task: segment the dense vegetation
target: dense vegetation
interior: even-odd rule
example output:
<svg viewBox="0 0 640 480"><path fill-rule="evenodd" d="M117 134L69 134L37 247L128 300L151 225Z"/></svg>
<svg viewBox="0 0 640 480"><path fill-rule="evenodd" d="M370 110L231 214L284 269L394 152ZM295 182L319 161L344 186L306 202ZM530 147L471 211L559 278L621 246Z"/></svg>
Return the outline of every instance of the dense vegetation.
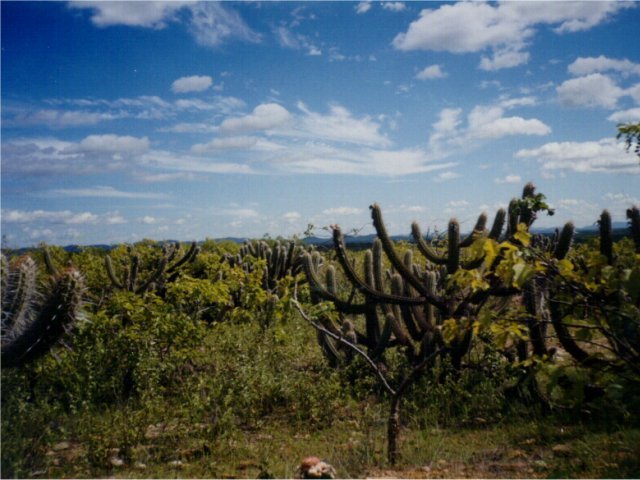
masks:
<svg viewBox="0 0 640 480"><path fill-rule="evenodd" d="M2 270L2 477L292 477L302 456L318 455L334 465L340 477L371 475L413 476L637 477L640 467L640 246L640 215L635 207L628 210L629 236L614 243L608 212L602 212L599 235L579 245L573 244L573 226L568 224L552 238L531 235L528 230L538 215L553 212L529 184L520 199L513 199L508 211L498 211L490 229L482 215L469 237L461 238L457 221L451 220L446 236L424 239L417 224L413 225L414 242L393 242L386 233L380 206L371 206L378 237L369 251L348 251L338 226L333 228L334 250L322 252L296 244L266 240L240 245L210 241L191 246L161 245L151 241L119 246L109 252L88 248L71 254L58 247L44 246L25 258L4 251Z"/></svg>

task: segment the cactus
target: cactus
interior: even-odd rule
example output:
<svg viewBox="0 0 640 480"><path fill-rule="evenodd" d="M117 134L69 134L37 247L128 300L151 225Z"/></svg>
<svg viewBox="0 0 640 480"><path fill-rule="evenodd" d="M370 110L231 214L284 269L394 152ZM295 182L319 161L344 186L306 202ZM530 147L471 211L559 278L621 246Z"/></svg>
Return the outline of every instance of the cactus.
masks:
<svg viewBox="0 0 640 480"><path fill-rule="evenodd" d="M342 325L327 325L327 319L323 320L326 329L337 335L344 324L343 315L365 315L365 332L355 332L358 343L366 347L370 357L378 362L382 360L385 349L396 345L401 347L410 365L415 365L444 343L438 329L442 319L454 318L458 322L475 315L491 295L507 295L514 292L498 285L499 281L495 277L489 290L472 293L470 290L445 288L446 279L461 269L484 268L484 256L469 258L464 252L476 239L486 236L487 215L480 215L471 234L461 241L458 222L454 219L449 222L446 253L440 254L423 238L416 222L412 224L412 233L419 251L428 262L423 266L415 263L411 249L401 256L387 232L380 207L376 203L370 207L373 223L378 236L371 248L365 252L362 275L358 274L347 252L342 233L338 226L333 226L333 243L337 259L353 289L360 294L357 301L353 293L348 299L339 297L329 282L323 285L309 255L305 256L304 267L314 300L332 301L342 320ZM449 353L456 368L460 368L462 359L471 346L472 334L470 327L467 332L451 342L445 351ZM504 210L499 210L490 233L495 240L501 234L506 216ZM392 271L383 272L383 252L392 266ZM330 363L335 364L335 353L329 348L323 348L331 354ZM333 266L328 266L328 278L334 277Z"/></svg>
<svg viewBox="0 0 640 480"><path fill-rule="evenodd" d="M194 261L199 252L199 248L196 242L192 242L189 248L180 258L176 260L180 248L180 244L164 244L162 247L161 255L154 270L147 274L147 278L143 281L140 277L140 257L132 252L132 248L128 247L130 259L130 263L121 278L117 274L110 256L105 255L105 268L108 276L113 286L118 289L124 290L138 294L142 294L147 291L154 290L162 297L165 292L165 285L175 281L179 275L181 266Z"/></svg>
<svg viewBox="0 0 640 480"><path fill-rule="evenodd" d="M312 247L305 248L292 241L287 244L277 241L271 246L265 241L246 241L240 250L239 254L235 255L225 254L225 260L232 266L241 266L245 271L250 272L255 268L254 262L250 258L257 259L261 259L265 261L263 280L263 289L272 293L277 290L279 281L289 275L294 276L303 271L303 255L305 251L311 251Z"/></svg>
<svg viewBox="0 0 640 480"><path fill-rule="evenodd" d="M67 269L52 277L46 289L38 291L36 283L37 270L32 258L26 257L18 260L17 264L11 265L2 255L2 325L1 358L3 368L22 366L35 360L50 351L76 322L80 316L84 286L84 279L77 270Z"/></svg>
<svg viewBox="0 0 640 480"><path fill-rule="evenodd" d="M629 221L629 226L630 234L634 242L635 248L635 253L640 253L640 210L634 206L626 210L626 215Z"/></svg>

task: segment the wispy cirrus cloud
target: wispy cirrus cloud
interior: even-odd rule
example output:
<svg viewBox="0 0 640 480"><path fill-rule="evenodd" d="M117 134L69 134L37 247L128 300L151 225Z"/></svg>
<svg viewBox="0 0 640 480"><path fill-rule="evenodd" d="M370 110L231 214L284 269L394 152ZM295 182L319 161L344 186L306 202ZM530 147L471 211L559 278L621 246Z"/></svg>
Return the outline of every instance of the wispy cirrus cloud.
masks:
<svg viewBox="0 0 640 480"><path fill-rule="evenodd" d="M84 188L62 189L54 189L47 193L48 196L63 197L90 198L88 197L118 199L134 199L153 200L166 199L170 196L164 193L146 192L134 192L122 191L109 186L95 186L97 187Z"/></svg>
<svg viewBox="0 0 640 480"><path fill-rule="evenodd" d="M69 3L70 8L80 10L89 10L91 23L100 28L105 28L119 25L142 28L163 29L170 23L185 24L187 29L198 44L208 47L216 47L225 42L236 40L248 42L257 42L261 41L261 35L251 29L238 13L232 8L219 2L203 2L179 1L163 2L159 1L131 2L74 1ZM188 15L179 15L184 11Z"/></svg>

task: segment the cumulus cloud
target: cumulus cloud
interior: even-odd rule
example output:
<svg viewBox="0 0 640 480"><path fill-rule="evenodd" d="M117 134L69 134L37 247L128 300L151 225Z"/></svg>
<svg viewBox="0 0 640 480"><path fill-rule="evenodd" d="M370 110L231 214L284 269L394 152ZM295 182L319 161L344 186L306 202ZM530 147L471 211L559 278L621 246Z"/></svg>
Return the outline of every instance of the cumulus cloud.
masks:
<svg viewBox="0 0 640 480"><path fill-rule="evenodd" d="M572 63L568 67L568 72L575 76L581 76L609 71L614 71L629 75L640 75L640 64L631 62L627 59L618 60L609 58L605 56L601 55L598 57L579 57Z"/></svg>
<svg viewBox="0 0 640 480"><path fill-rule="evenodd" d="M615 108L619 98L625 95L625 91L616 85L616 83L608 76L598 73L593 73L586 76L570 79L564 82L556 88L560 102L564 105L573 107L578 106L594 107Z"/></svg>
<svg viewBox="0 0 640 480"><path fill-rule="evenodd" d="M487 71L493 71L502 69L515 67L524 64L528 63L530 56L528 52L509 49L502 49L500 50L494 51L491 58L483 56L479 65L479 69Z"/></svg>
<svg viewBox="0 0 640 480"><path fill-rule="evenodd" d="M621 9L628 8L629 4L609 2L564 2L550 3L528 2L507 2L495 4L475 2L460 2L453 4L446 4L436 9L425 9L420 12L420 17L409 25L408 31L398 34L393 41L393 46L401 51L422 50L445 51L456 53L465 53L493 50L493 58L484 57L479 67L489 70L516 66L527 62L529 57L524 51L536 33L536 27L551 26L557 34L586 30L604 21Z"/></svg>
<svg viewBox="0 0 640 480"><path fill-rule="evenodd" d="M634 108L615 112L608 117L607 120L618 123L631 123L640 122L640 108Z"/></svg>
<svg viewBox="0 0 640 480"><path fill-rule="evenodd" d="M511 183L519 184L523 181L522 180L521 176L513 174L508 174L510 175L507 175L503 178L496 178L495 177L494 182L500 184L513 184Z"/></svg>
<svg viewBox="0 0 640 480"><path fill-rule="evenodd" d="M396 2L388 1L387 1L382 3L382 5L383 9L394 12L400 12L405 10L406 6L404 2L394 1Z"/></svg>
<svg viewBox="0 0 640 480"><path fill-rule="evenodd" d="M494 106L487 107L483 106L476 106L468 116L468 129L467 134L469 138L490 139L498 139L506 136L519 135L546 135L551 132L551 128L540 120L536 119L525 119L517 116L509 117L504 117L504 109Z"/></svg>
<svg viewBox="0 0 640 480"><path fill-rule="evenodd" d="M357 14L363 14L367 12L371 9L372 5L373 4L369 1L365 1L358 3L355 8Z"/></svg>
<svg viewBox="0 0 640 480"><path fill-rule="evenodd" d="M291 114L283 106L273 103L259 104L251 114L236 118L230 118L223 121L219 128L222 133L233 133L251 131L269 130L290 122L291 118Z"/></svg>
<svg viewBox="0 0 640 480"><path fill-rule="evenodd" d="M451 153L451 149L469 145L473 141L479 141L494 140L509 136L522 135L530 135L542 136L551 133L551 128L543 122L535 118L527 119L517 116L505 116L506 110L517 107L535 104L535 100L530 97L525 97L518 99L503 99L496 105L479 105L473 108L466 118L466 125L463 126L462 109L444 108L439 114L439 118L432 126L432 132L429 139L429 145L434 154L446 155Z"/></svg>
<svg viewBox="0 0 640 480"><path fill-rule="evenodd" d="M172 83L171 90L176 93L201 92L207 90L213 83L211 76L185 76L187 77L182 77L176 80Z"/></svg>
<svg viewBox="0 0 640 480"><path fill-rule="evenodd" d="M532 158L538 160L542 165L543 171L562 170L570 170L583 173L603 173L640 174L640 167L635 156L626 152L623 143L607 138L599 141L577 142L551 142L534 149L521 149L516 154L516 158Z"/></svg>
<svg viewBox="0 0 640 480"><path fill-rule="evenodd" d="M301 214L295 211L291 211L293 212L286 212L282 217L285 221L289 223L294 223L301 219Z"/></svg>
<svg viewBox="0 0 640 480"><path fill-rule="evenodd" d="M447 75L442 69L440 65L435 64L429 66L425 68L416 75L416 78L422 80L426 80L442 78L446 77Z"/></svg>

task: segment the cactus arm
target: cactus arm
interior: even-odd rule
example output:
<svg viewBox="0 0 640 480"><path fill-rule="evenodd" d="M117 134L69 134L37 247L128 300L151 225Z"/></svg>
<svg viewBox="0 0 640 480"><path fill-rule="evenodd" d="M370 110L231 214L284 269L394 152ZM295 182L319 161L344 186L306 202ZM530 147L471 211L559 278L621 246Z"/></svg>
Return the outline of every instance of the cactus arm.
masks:
<svg viewBox="0 0 640 480"><path fill-rule="evenodd" d="M136 287L137 280L139 269L139 256L135 255L132 258L129 274L127 285L128 291L133 292L137 290Z"/></svg>
<svg viewBox="0 0 640 480"><path fill-rule="evenodd" d="M43 254L44 260L48 273L53 276L57 276L59 275L59 271L55 266L52 259L50 252L48 248L44 247L43 250Z"/></svg>
<svg viewBox="0 0 640 480"><path fill-rule="evenodd" d="M105 259L105 265L108 276L110 280L115 287L120 289L124 289L124 285L118 279L116 275L114 270L112 261L110 256L106 254Z"/></svg>
<svg viewBox="0 0 640 480"><path fill-rule="evenodd" d="M577 361L581 363L589 358L589 354L577 344L564 324L560 305L552 299L549 303L550 315L553 326L558 336L558 339L563 348Z"/></svg>
<svg viewBox="0 0 640 480"><path fill-rule="evenodd" d="M418 248L422 255L430 261L435 264L440 265L445 265L447 262L447 258L443 256L437 254L431 247L424 239L421 233L420 227L417 222L413 222L411 228L413 237L416 242Z"/></svg>
<svg viewBox="0 0 640 480"><path fill-rule="evenodd" d="M508 222L506 234L507 238L512 236L517 230L517 228L519 221L518 200L514 198L510 202L508 208Z"/></svg>
<svg viewBox="0 0 640 480"><path fill-rule="evenodd" d="M376 230L377 234L381 241L384 251L394 267L400 274L406 282L407 282L418 291L421 296L426 296L426 292L423 285L418 278L416 278L412 271L409 270L398 256L393 246L390 238L386 230L382 217L381 209L378 204L373 204L370 208L374 226Z"/></svg>
<svg viewBox="0 0 640 480"><path fill-rule="evenodd" d="M459 225L457 220L453 219L449 221L448 230L448 245L447 272L450 274L454 274L460 266L460 238Z"/></svg>
<svg viewBox="0 0 640 480"><path fill-rule="evenodd" d="M572 243L575 228L572 222L567 222L560 233L557 241L555 246L553 254L554 258L561 260L565 258L568 253Z"/></svg>
<svg viewBox="0 0 640 480"><path fill-rule="evenodd" d="M37 268L35 262L29 257L22 258L17 267L12 270L8 265L4 272L6 276L6 286L3 290L2 295L2 314L1 323L3 336L7 332L14 330L19 330L32 321L33 306L37 298L36 287Z"/></svg>
<svg viewBox="0 0 640 480"><path fill-rule="evenodd" d="M304 270L313 293L325 300L333 302L337 310L343 313L354 314L363 314L369 312L369 307L364 304L355 304L342 300L333 292L323 286L313 265L312 259L310 253L305 253L304 260Z"/></svg>
<svg viewBox="0 0 640 480"><path fill-rule="evenodd" d="M393 333L393 324L395 321L395 317L390 313L385 316L385 323L382 330L381 334L380 339L371 355L375 359L379 359L383 354L385 349L389 346L391 338L391 334Z"/></svg>
<svg viewBox="0 0 640 480"><path fill-rule="evenodd" d="M460 248L465 248L471 246L476 239L485 231L487 221L487 217L485 213L482 213L478 218L474 227L471 233L463 240L459 244Z"/></svg>
<svg viewBox="0 0 640 480"><path fill-rule="evenodd" d="M640 254L640 210L634 206L626 210L626 216L629 221L629 227L630 233L635 245L635 252Z"/></svg>
<svg viewBox="0 0 640 480"><path fill-rule="evenodd" d="M160 261L158 266L156 270L147 280L144 284L135 289L135 293L138 294L144 293L150 286L150 285L158 280L162 275L165 272L167 263L167 258L163 257ZM138 257L134 257L134 261L135 259Z"/></svg>
<svg viewBox="0 0 640 480"><path fill-rule="evenodd" d="M47 296L38 313L34 316L33 320L20 331L15 330L4 337L2 343L1 359L3 368L16 367L30 362L46 354L77 319L82 302L82 296L84 289L84 283L82 275L74 270L68 270L55 280L51 293Z"/></svg>
<svg viewBox="0 0 640 480"><path fill-rule="evenodd" d="M613 251L612 228L611 216L607 210L602 211L599 222L600 246L600 253L606 257L608 265L613 265Z"/></svg>
<svg viewBox="0 0 640 480"><path fill-rule="evenodd" d="M503 229L506 218L506 211L501 208L496 213L493 224L488 236L489 238L497 241L499 239Z"/></svg>
<svg viewBox="0 0 640 480"><path fill-rule="evenodd" d="M378 302L393 304L409 303L410 304L419 305L432 300L421 297L408 297L392 295L372 288L363 281L355 272L346 254L346 248L344 244L344 240L340 229L336 226L333 231L334 244L338 259L345 273L350 281L363 293L370 296ZM442 303L436 299L433 299L434 304L441 307Z"/></svg>
<svg viewBox="0 0 640 480"><path fill-rule="evenodd" d="M176 262L167 269L167 273L170 274L174 273L177 269L186 264L193 261L199 252L199 249L195 241L191 243L190 247L183 257Z"/></svg>

